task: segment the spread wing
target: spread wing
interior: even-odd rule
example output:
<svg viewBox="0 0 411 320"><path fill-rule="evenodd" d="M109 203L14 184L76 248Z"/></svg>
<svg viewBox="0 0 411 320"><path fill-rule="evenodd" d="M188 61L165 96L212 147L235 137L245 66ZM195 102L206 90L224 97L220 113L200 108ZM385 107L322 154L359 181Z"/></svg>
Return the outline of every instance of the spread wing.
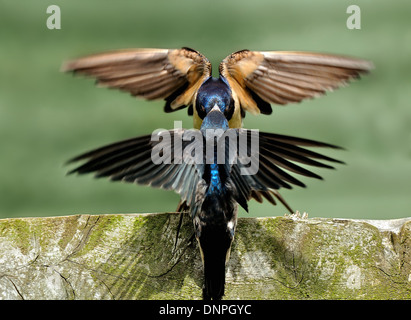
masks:
<svg viewBox="0 0 411 320"><path fill-rule="evenodd" d="M107 177L114 181L122 181L130 183L135 183L169 190L173 190L180 195L182 201L190 205L194 204L196 192L202 187L204 168L200 161L188 161L193 149L197 148L197 143L201 144L200 148L202 151L202 140L198 139L193 142L184 140L182 136L185 131L193 132L192 136L194 135L201 136L200 132L196 130L165 130L157 133L158 136L162 136L164 138L155 139L150 135L129 139L111 144L91 151L76 157L69 161L69 163L81 161L85 163L68 172L81 174L94 173L96 178ZM158 149L154 152L165 157L157 163L153 162L153 150L157 145ZM181 144L175 144L176 141L181 141ZM177 135L176 140L173 137ZM186 147L190 144L189 148Z"/></svg>
<svg viewBox="0 0 411 320"><path fill-rule="evenodd" d="M149 135L130 139L114 143L91 151L74 158L70 162L85 162L70 172L79 174L94 173L96 177L107 177L114 181L121 181L140 184L175 191L180 195L181 201L190 207L195 208L200 195L206 191L207 185L204 179L205 165L207 161L207 149L204 145L205 141L200 130L164 130L157 133L163 139L153 139L153 135ZM258 132L258 150L252 150L252 130L240 129L228 129L236 136L235 145L228 139L221 146L226 148L224 166L235 200L247 211L247 202L252 198L260 202L264 198L276 205L275 198L284 204L290 212L294 212L277 191L281 188L290 188L294 185L305 187L303 183L292 175L295 174L320 179L320 176L301 166L303 165L326 168L334 168L325 162L342 163L334 159L307 149L304 147L320 147L339 148L332 145L311 140L262 132ZM158 162L153 161L153 153L165 158ZM254 173L249 165L253 161L259 165Z"/></svg>
<svg viewBox="0 0 411 320"><path fill-rule="evenodd" d="M290 212L293 212L289 206L281 196L277 190L281 188L291 189L293 184L305 188L305 184L296 178L293 174L319 179L323 179L318 175L300 165L332 169L335 167L323 162L344 163L340 161L310 150L305 147L316 147L340 149L340 147L333 145L312 140L257 131L259 148L257 152L253 151L251 144L252 130L240 129L230 129L236 130L239 137L239 143L237 149L237 158L231 168L230 178L235 192L237 202L247 211L247 201L252 198L256 199L260 203L264 197L275 205L272 195L285 205ZM247 173L251 167L250 165L252 161L259 164L257 173ZM242 136L246 138L241 143Z"/></svg>
<svg viewBox="0 0 411 320"><path fill-rule="evenodd" d="M242 50L232 54L224 59L219 66L220 74L227 79L242 109L253 114L272 114L270 103L283 105L323 95L326 91L330 91L348 83L350 79L356 78L373 68L372 62L343 56L305 52L257 51Z"/></svg>
<svg viewBox="0 0 411 320"><path fill-rule="evenodd" d="M99 85L111 88L116 88L146 99L166 99L165 112L171 112L192 105L195 98L195 94L203 81L211 75L211 65L207 58L195 50L187 48L180 49L129 49L110 52L93 55L66 62L62 67L62 71L70 71L96 78Z"/></svg>

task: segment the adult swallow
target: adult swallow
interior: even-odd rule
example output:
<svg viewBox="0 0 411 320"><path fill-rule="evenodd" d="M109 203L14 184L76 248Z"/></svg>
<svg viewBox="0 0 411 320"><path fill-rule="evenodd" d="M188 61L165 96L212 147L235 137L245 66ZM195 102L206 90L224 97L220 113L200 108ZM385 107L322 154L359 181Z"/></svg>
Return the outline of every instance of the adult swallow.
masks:
<svg viewBox="0 0 411 320"><path fill-rule="evenodd" d="M284 105L301 101L305 99L317 97L348 83L350 79L356 78L373 68L372 63L364 60L335 55L305 52L283 51L259 51L241 50L226 57L219 65L220 79L229 86L234 108L227 120L230 128L240 128L247 111L253 114L272 114L271 103ZM189 48L181 49L128 49L93 55L67 62L62 66L62 71L71 71L96 78L99 85L106 87L119 89L149 100L164 99L166 103L164 109L166 113L188 107L188 114L193 116L194 128L200 129L202 122L201 111L196 99L200 89L212 73L211 62L199 52Z"/></svg>
<svg viewBox="0 0 411 320"><path fill-rule="evenodd" d="M325 162L342 162L305 148L318 147L339 148L336 146L311 140L238 128L230 128L229 124L235 110L234 96L227 80L222 77L216 79L209 77L200 87L193 103L199 107L198 116L201 120L200 128L187 130L183 129L165 130L153 134L117 142L85 153L71 160L71 162L85 162L69 173L95 173L96 177L107 177L114 181L121 181L146 185L176 191L180 196L181 200L189 209L201 255L204 275L203 299L221 299L224 294L226 267L237 223L237 209L239 204L248 212L247 202L252 198L260 202L264 198L276 205L276 199L282 202L289 208L278 192L279 188L289 188L293 185L306 186L291 173L321 179L318 175L300 166L300 164L325 168L334 168ZM153 155L162 158L161 161L154 160Z"/></svg>
<svg viewBox="0 0 411 320"><path fill-rule="evenodd" d="M100 54L78 59L65 64L62 69L95 77L100 85L119 89L147 99L166 99L164 111L169 112L188 107L188 113L194 116L194 130L176 129L162 132L171 139L164 150L171 151L164 162L159 163L153 162L152 155L161 142L150 135L121 141L83 154L71 160L86 162L70 172L82 174L93 172L99 177L108 177L112 180L138 183L175 191L181 196L181 206L189 208L200 250L204 269L203 299L221 299L224 294L225 270L236 228L238 204L248 211L247 203L252 197L261 203L263 197L275 205L278 200L293 212L278 192L279 188L289 188L293 185L306 186L291 173L322 179L318 175L302 167L297 163L326 168L334 168L320 161L342 162L309 150L303 147L322 147L339 148L332 145L311 140L269 133L258 132L258 150L252 150L252 140L253 131L241 129L246 111L255 114L272 114L271 103L284 104L322 95L369 71L372 67L371 62L340 56L301 52L269 52L242 50L228 56L220 63L218 79L211 76L211 64L201 53L188 48L176 49L133 49ZM247 159L258 163L258 170L252 173L247 165ZM199 159L192 161L192 150L201 150ZM235 148L225 140L227 136L235 138ZM221 163L218 157L223 149L227 155ZM185 139L186 135L200 139ZM220 133L209 136L210 131Z"/></svg>

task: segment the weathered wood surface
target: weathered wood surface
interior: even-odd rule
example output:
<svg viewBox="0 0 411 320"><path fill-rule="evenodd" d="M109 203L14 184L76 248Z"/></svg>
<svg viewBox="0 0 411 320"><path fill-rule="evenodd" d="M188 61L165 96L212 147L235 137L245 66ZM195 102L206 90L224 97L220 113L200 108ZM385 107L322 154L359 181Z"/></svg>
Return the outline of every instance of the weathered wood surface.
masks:
<svg viewBox="0 0 411 320"><path fill-rule="evenodd" d="M200 299L202 282L201 263L196 242L190 242L192 227L188 217L184 220L176 250L174 244L179 216L175 214L162 214L126 215L79 215L60 217L8 219L0 220L0 299ZM303 219L295 215L289 217L257 218L240 218L227 272L226 299L411 299L411 218L395 220L368 221L337 219Z"/></svg>

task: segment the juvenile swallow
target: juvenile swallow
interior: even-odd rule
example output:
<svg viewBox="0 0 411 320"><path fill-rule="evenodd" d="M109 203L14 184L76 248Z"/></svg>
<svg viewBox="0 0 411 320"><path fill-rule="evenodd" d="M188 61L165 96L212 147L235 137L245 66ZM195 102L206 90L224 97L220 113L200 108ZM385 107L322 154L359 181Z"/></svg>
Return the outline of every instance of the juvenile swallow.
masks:
<svg viewBox="0 0 411 320"><path fill-rule="evenodd" d="M229 86L234 108L228 118L229 128L240 128L247 111L253 114L272 114L271 103L283 105L299 102L305 99L317 97L348 83L350 79L357 78L374 67L369 61L348 57L328 54L287 51L260 51L240 50L226 57L219 65L220 80ZM198 51L185 47L180 49L127 49L88 56L67 62L62 67L62 71L70 71L95 78L100 86L119 89L149 100L162 99L166 101L163 111L171 112L188 107L188 115L193 115L193 128L200 129L202 121L201 112L202 106L196 104L198 92L212 74L212 66L208 59Z"/></svg>
<svg viewBox="0 0 411 320"><path fill-rule="evenodd" d="M101 54L78 59L65 64L62 69L95 77L100 85L119 89L147 99L165 99L164 111L169 112L188 107L188 115L193 115L194 129L188 130L183 129L167 130L156 134L163 136L162 140L149 135L130 139L99 148L76 157L71 162L84 161L70 173L95 173L95 177L107 177L114 181L122 181L147 185L177 192L181 197L180 207L189 208L204 267L203 299L221 299L224 293L226 267L235 233L238 204L248 211L247 202L252 198L261 203L264 198L273 204L279 201L292 211L278 191L281 187L290 189L294 185L305 187L304 183L294 177L292 173L319 179L318 175L300 166L300 164L325 168L334 168L321 161L338 163L342 162L310 150L304 147L319 147L340 148L333 145L306 139L261 132L257 132L258 148L253 150L252 145L254 131L242 129L242 120L247 112L254 114L272 114L271 103L284 104L322 95L369 71L372 67L371 62L340 56L300 52L269 52L242 50L228 56L220 63L218 79L211 76L211 64L201 53L188 48L176 49L133 49ZM153 162L153 155L166 136L171 137L161 151L162 163ZM252 173L246 161L257 163L258 170ZM210 131L220 133L209 136ZM193 149L197 158L193 162ZM218 156L224 153L223 162Z"/></svg>

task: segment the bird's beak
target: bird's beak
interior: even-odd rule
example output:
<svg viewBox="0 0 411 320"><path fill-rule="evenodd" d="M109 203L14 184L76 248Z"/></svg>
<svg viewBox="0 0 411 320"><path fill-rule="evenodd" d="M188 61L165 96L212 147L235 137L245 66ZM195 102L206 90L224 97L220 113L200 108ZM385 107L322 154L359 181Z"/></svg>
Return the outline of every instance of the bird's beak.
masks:
<svg viewBox="0 0 411 320"><path fill-rule="evenodd" d="M221 111L217 104L215 104L213 108L212 108L210 112L217 111L219 111L221 114Z"/></svg>
<svg viewBox="0 0 411 320"><path fill-rule="evenodd" d="M201 128L204 129L221 129L225 130L229 129L228 122L225 116L217 105L215 105L208 113L204 119Z"/></svg>

